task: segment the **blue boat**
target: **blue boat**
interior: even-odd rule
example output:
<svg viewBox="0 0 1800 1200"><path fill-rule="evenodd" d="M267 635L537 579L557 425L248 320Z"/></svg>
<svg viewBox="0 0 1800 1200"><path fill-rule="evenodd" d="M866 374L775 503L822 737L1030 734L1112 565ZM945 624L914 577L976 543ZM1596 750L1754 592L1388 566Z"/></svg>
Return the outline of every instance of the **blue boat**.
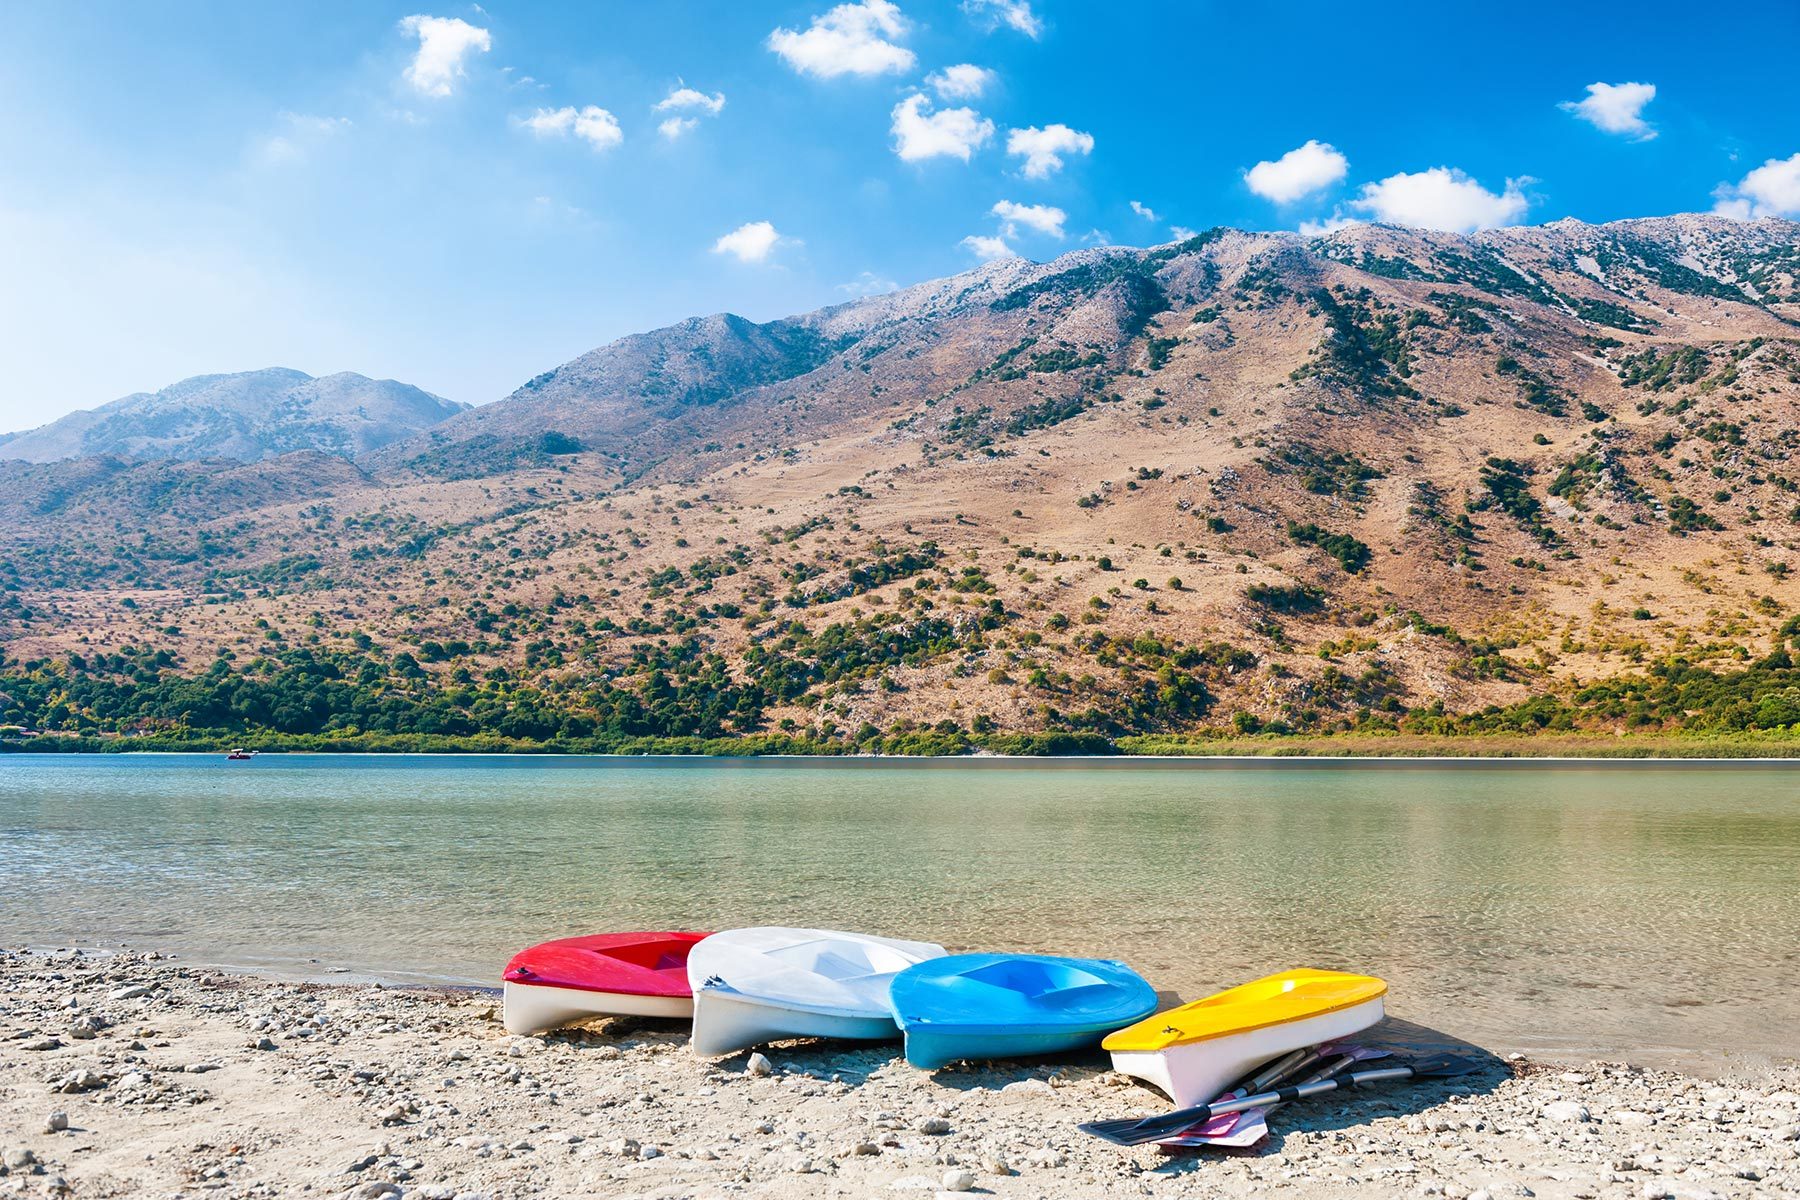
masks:
<svg viewBox="0 0 1800 1200"><path fill-rule="evenodd" d="M1059 1054L1096 1044L1107 1034L1151 1015L1158 1003L1151 985L1126 965L1117 961L1020 954L965 954L920 961L894 977L889 994L896 1021L905 1035L905 1058L916 1067L935 1069L956 1061Z"/></svg>

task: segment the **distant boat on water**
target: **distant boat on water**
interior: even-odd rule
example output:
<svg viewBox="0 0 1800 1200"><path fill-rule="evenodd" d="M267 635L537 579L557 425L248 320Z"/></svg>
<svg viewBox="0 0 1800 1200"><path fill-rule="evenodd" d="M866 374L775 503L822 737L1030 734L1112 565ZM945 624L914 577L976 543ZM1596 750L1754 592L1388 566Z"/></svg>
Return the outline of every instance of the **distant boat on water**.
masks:
<svg viewBox="0 0 1800 1200"><path fill-rule="evenodd" d="M247 761L256 756L256 752L242 748L235 748L226 755L228 761Z"/></svg>

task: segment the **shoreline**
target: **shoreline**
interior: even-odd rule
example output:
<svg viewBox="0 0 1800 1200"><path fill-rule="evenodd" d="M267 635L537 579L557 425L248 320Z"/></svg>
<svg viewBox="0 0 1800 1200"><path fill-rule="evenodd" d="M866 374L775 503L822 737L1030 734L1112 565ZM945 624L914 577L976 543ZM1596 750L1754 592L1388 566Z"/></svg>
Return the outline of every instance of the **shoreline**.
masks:
<svg viewBox="0 0 1800 1200"><path fill-rule="evenodd" d="M1214 769L1577 769L1595 767L1719 769L1800 769L1800 744L1792 754L1707 756L1672 754L1531 754L1319 753L1270 749L1210 754L1143 753L1026 755L985 752L940 755L755 753L617 753L552 750L488 750L276 749L256 751L256 758L299 761L333 758L379 761L386 760L493 761L515 763L579 763L657 767L698 766L858 766L955 768ZM130 758L222 759L224 749L171 749L43 750L0 745L0 763L10 756L68 760Z"/></svg>
<svg viewBox="0 0 1800 1200"><path fill-rule="evenodd" d="M1273 1187L1302 1200L1363 1196L1743 1198L1800 1191L1800 1063L1724 1083L1612 1064L1493 1059L1478 1076L1319 1097L1274 1113L1271 1140L1257 1152L1161 1154L1154 1146L1120 1151L1076 1131L1077 1120L1165 1111L1164 1097L1108 1070L1102 1055L984 1064L928 1074L905 1065L892 1044L788 1043L766 1049L768 1073L743 1054L711 1063L691 1055L679 1024L619 1019L547 1037L511 1037L498 1025L495 996L460 989L276 982L147 954L0 953L0 1196L340 1196L368 1200L510 1200L527 1196L785 1197L935 1194L944 1188L1011 1197L1262 1195Z"/></svg>

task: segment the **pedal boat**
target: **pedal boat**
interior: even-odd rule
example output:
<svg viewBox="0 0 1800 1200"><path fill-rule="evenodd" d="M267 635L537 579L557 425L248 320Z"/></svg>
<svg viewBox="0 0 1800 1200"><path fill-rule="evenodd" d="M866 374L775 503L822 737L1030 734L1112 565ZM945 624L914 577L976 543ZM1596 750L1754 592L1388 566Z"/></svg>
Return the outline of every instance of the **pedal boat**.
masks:
<svg viewBox="0 0 1800 1200"><path fill-rule="evenodd" d="M1106 1035L1155 1011L1157 1000L1152 986L1127 965L1117 961L1020 954L968 954L931 959L906 969L895 978L891 990L894 1017L904 1035L906 1061L922 1069L935 1069L956 1061L1057 1055L1095 1045Z"/></svg>
<svg viewBox="0 0 1800 1200"><path fill-rule="evenodd" d="M555 940L536 945L512 957L503 974L503 1023L508 1031L518 1034L542 1032L596 1017L625 1015L682 1019L693 1016L693 1002L686 969L691 948L709 935L698 932L624 932Z"/></svg>
<svg viewBox="0 0 1800 1200"><path fill-rule="evenodd" d="M688 960L688 976L694 995L693 1050L704 1057L723 1056L767 1042L791 1038L892 1039L900 1035L890 1007L889 985L897 974L921 961L945 955L941 946L854 933L804 928L760 927L720 932L698 946Z"/></svg>
<svg viewBox="0 0 1800 1200"><path fill-rule="evenodd" d="M1102 1043L1118 1072L1135 1076L1163 1090L1180 1108L1208 1103L1259 1066L1290 1051L1349 1036L1378 1023L1384 1016L1385 981L1371 977L1305 968L1271 975L1150 1017L1106 1037Z"/></svg>

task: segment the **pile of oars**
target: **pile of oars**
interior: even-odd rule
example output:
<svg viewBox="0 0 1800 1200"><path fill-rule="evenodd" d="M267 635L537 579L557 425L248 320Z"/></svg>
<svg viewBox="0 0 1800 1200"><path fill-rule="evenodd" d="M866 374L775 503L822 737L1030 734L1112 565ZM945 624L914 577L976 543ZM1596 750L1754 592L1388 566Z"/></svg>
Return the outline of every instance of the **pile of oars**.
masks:
<svg viewBox="0 0 1800 1200"><path fill-rule="evenodd" d="M1132 1146L1169 1140L1217 1116L1276 1106L1345 1088L1417 1078L1446 1078L1474 1073L1484 1065L1477 1057L1445 1053L1356 1071L1342 1070L1358 1058L1354 1053L1331 1054L1316 1049L1295 1051L1267 1065L1225 1098L1149 1118L1099 1121L1082 1124L1080 1129L1117 1145Z"/></svg>

